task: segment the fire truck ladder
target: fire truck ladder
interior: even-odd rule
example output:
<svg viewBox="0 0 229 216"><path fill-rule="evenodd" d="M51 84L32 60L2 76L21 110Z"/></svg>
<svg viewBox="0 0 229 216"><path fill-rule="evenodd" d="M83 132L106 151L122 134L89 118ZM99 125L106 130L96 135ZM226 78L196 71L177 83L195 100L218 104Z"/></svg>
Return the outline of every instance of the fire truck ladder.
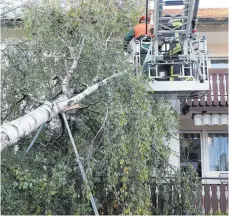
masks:
<svg viewBox="0 0 229 216"><path fill-rule="evenodd" d="M195 35L195 31L197 20L197 15L199 0L154 0L154 12L151 16L150 25L153 25L153 32L154 36L151 40L147 39L147 36L140 40L134 42L134 59L137 73L142 74L146 74L150 77L149 87L153 90L155 94L162 94L177 98L198 98L204 95L209 88L208 77L208 60L207 43L205 37L199 38ZM173 44L179 44L181 49L180 53L174 54L170 54L170 51ZM167 6L179 6L178 13L174 14L169 13L169 10L164 9ZM147 53L143 65L140 66L141 50L145 50ZM178 68L178 72L175 76L171 74L171 67ZM177 20L182 24L175 27L171 25L172 22Z"/></svg>

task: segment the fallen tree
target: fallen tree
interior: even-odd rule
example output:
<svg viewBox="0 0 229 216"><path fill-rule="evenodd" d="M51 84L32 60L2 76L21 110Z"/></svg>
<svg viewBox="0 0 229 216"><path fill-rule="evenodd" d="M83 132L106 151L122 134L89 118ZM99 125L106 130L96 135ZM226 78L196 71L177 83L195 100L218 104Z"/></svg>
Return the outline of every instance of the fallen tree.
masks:
<svg viewBox="0 0 229 216"><path fill-rule="evenodd" d="M177 116L167 101L155 99L152 94L146 92L145 81L142 77L134 76L130 71L134 70L123 54L123 44L116 41L121 40L126 32L133 27L141 13L140 7L134 7L142 1L121 1L117 7L117 0L93 0L77 1L75 6L66 11L57 6L30 6L23 19L22 36L19 40L7 41L2 60L2 91L1 108L3 125L0 136L2 143L1 147L2 151L1 187L2 193L1 214L6 215L89 215L93 213L88 197L88 190L82 179L69 138L69 134L60 127L54 128L48 127L40 133L33 148L27 153L33 132L41 125L52 120L58 113L65 112L68 119L68 123L88 180L88 185L92 192L100 215L179 214L200 214L199 189L194 174L190 173L178 172L174 176L169 170L168 160L170 151L164 140L169 140L171 133L178 125ZM17 153L10 145L17 141L18 147ZM65 111L77 106L80 101L80 108L76 110ZM167 182L168 175L175 180ZM98 81L97 77L103 77L103 81ZM111 80L113 84L107 85ZM122 71L128 71L122 75Z"/></svg>
<svg viewBox="0 0 229 216"><path fill-rule="evenodd" d="M92 93L97 90L102 86L107 84L114 78L119 76L124 73L119 73L105 79L100 82L93 85L89 87L81 93L69 99L68 99L66 95L63 95L53 102L45 102L45 104L39 107L33 111L11 122L3 124L0 129L0 147L1 151L8 146L16 142L26 135L28 135L35 130L40 126L45 123L53 119L58 113L62 112L69 107L79 102Z"/></svg>

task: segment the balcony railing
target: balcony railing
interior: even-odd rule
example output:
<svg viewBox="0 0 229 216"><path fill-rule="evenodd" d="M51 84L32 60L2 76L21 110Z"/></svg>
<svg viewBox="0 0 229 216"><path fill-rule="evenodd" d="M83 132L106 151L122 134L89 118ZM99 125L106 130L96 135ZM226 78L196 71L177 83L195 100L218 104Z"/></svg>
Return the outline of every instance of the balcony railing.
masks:
<svg viewBox="0 0 229 216"><path fill-rule="evenodd" d="M210 89L208 95L206 95L205 100L205 102L206 100L208 105L218 105L218 104L222 106L227 104L228 98L228 93L227 95L228 89L228 70L220 69L211 69L209 74L210 82Z"/></svg>
<svg viewBox="0 0 229 216"><path fill-rule="evenodd" d="M214 106L218 111L220 106L220 108L227 107L228 105L228 69L209 69L209 90L205 96L201 98L197 99L187 99L186 101L186 105L193 108L191 109L194 110L198 110L198 108L209 110L213 110Z"/></svg>
<svg viewBox="0 0 229 216"><path fill-rule="evenodd" d="M202 213L205 214L228 214L228 178L212 178L208 177L210 178L201 178L202 180ZM210 180L217 180L222 183L218 184L212 184L204 183L206 180L206 182Z"/></svg>
<svg viewBox="0 0 229 216"><path fill-rule="evenodd" d="M228 178L223 178L201 177L202 186L197 184L199 188L199 192L195 196L190 197L191 203L193 209L199 208L199 212L205 215L219 215L228 214ZM184 207L185 205L184 200L184 196L187 192L181 188L182 194L173 188L175 188L174 181L171 185L171 181L168 181L168 183L162 185L158 188L158 186L151 188L152 196L152 200L154 208L154 214L161 215L169 214L170 215L181 213L182 215L193 214L190 212L186 212ZM164 186L166 186L167 195L169 195L172 208L168 211L164 209L164 198L163 198L165 190ZM179 207L179 213L176 212ZM193 190L197 190L194 187ZM199 205L201 201L201 206Z"/></svg>

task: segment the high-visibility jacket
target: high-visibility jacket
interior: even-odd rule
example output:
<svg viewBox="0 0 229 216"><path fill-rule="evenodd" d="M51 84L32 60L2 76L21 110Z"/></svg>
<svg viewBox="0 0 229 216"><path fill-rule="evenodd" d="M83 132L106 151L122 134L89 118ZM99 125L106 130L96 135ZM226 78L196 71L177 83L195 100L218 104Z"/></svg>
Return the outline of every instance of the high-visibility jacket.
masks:
<svg viewBox="0 0 229 216"><path fill-rule="evenodd" d="M175 33L175 37L177 37L177 42L173 42L170 46L170 49L169 54L171 55L179 53L183 50L181 50L181 45L179 41L179 34L177 33ZM171 23L172 27L176 28L177 27L182 25L182 22L178 20L176 20Z"/></svg>
<svg viewBox="0 0 229 216"><path fill-rule="evenodd" d="M134 36L136 39L146 34L146 23L141 23L137 25L134 27ZM150 25L148 23L147 27L148 29L147 31L147 35L150 31Z"/></svg>
<svg viewBox="0 0 229 216"><path fill-rule="evenodd" d="M141 23L137 25L126 34L124 38L124 50L127 50L128 45L130 41L134 38L136 39L140 39L145 35L146 31L146 23ZM149 28L147 32L150 32L150 29L154 28L148 24L148 28ZM145 45L146 48L150 47L148 46L150 45ZM147 52L144 50L142 50L142 52Z"/></svg>
<svg viewBox="0 0 229 216"><path fill-rule="evenodd" d="M179 41L179 33L175 33L175 37L177 37L177 40L175 41L171 44L170 45L169 55L180 54L182 50L181 45ZM170 79L171 81L180 80L178 77L180 74L181 66L179 65L172 65L170 68L170 77L171 75ZM177 27L182 25L182 22L180 20L176 20L171 23L172 27L176 28Z"/></svg>

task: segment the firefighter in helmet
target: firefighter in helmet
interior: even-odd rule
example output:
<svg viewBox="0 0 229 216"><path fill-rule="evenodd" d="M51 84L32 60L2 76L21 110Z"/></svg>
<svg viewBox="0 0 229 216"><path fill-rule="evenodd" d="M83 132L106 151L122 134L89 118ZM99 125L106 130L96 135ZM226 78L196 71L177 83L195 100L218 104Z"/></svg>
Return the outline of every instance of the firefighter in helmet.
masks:
<svg viewBox="0 0 229 216"><path fill-rule="evenodd" d="M176 40L173 41L170 45L169 56L176 55L182 54L182 50L181 45L179 39L179 33L175 33ZM175 64L170 67L170 74L171 78L170 79L171 81L178 80L179 80L178 76L180 75L181 66L179 64ZM170 21L169 19L168 25L169 27L174 29L175 28L176 30L180 30L182 25L182 21L179 19L171 19ZM172 34L174 34L173 32Z"/></svg>
<svg viewBox="0 0 229 216"><path fill-rule="evenodd" d="M138 24L125 35L124 40L124 51L127 51L128 53L128 46L131 40L134 38L137 40L141 41L145 36L149 36L143 40L148 42L150 41L150 37L149 37L151 31L150 30L150 25L148 25L149 21L150 21L150 17L147 17L147 19L145 15L141 16L139 20L139 24ZM149 48L149 45L145 44L144 43L144 48L147 48L145 49L141 48L140 51L140 56L141 54L140 60L140 64L143 65L143 63L147 54L147 50L145 50ZM147 32L146 29L146 21L147 23Z"/></svg>

